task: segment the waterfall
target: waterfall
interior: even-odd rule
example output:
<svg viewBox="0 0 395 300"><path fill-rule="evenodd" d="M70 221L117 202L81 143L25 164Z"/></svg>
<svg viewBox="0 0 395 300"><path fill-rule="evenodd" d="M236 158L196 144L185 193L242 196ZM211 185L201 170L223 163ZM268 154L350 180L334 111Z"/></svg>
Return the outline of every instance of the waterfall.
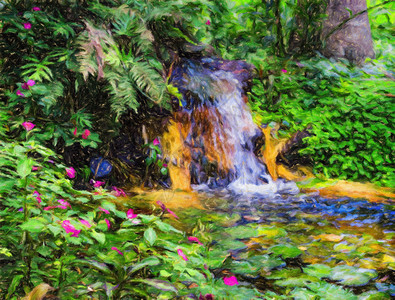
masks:
<svg viewBox="0 0 395 300"><path fill-rule="evenodd" d="M180 135L183 145L182 151L178 151L178 155L184 156L178 158L178 162L183 162L183 168L188 169L190 173L190 178L196 190L204 187L215 188L222 187L238 194L257 194L269 196L279 193L299 193L295 183L282 180L273 181L266 171L265 165L254 155L254 140L263 133L253 121L251 113L246 103L244 90L250 75L250 67L247 63L240 61L231 61L209 58L201 59L183 59L173 70L170 82L177 87L183 96L181 100L182 108L175 115L175 121L180 131Z"/></svg>

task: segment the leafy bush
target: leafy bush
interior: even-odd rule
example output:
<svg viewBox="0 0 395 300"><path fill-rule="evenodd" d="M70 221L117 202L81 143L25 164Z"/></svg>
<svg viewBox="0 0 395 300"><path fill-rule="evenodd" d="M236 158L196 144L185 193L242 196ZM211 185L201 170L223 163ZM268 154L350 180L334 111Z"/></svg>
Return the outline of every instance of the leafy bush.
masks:
<svg viewBox="0 0 395 300"><path fill-rule="evenodd" d="M394 146L393 138L394 132L394 109L392 103L394 84L392 80L373 66L366 66L362 69L354 68L344 63L335 63L322 58L296 62L282 62L285 69L280 70L270 64L262 64L261 79L256 79L251 95L252 101L252 108L256 113L257 121L267 124L274 122L280 126L279 135L287 138L297 131L301 131L311 127L311 136L304 139L305 147L298 152L303 155L307 155L314 163L314 167L317 172L322 172L328 177L378 182L382 184L391 185L394 181L392 150Z"/></svg>

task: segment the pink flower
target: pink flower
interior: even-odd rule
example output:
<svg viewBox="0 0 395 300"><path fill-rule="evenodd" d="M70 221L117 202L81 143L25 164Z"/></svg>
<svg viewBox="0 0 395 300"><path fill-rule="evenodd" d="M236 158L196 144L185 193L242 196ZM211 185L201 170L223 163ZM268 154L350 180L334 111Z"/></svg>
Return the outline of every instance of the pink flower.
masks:
<svg viewBox="0 0 395 300"><path fill-rule="evenodd" d="M111 213L107 210L101 207L99 207L99 210L103 211L105 214L109 214Z"/></svg>
<svg viewBox="0 0 395 300"><path fill-rule="evenodd" d="M66 168L66 172L68 177L72 179L73 178L75 177L76 173L75 169L72 167L68 168Z"/></svg>
<svg viewBox="0 0 395 300"><path fill-rule="evenodd" d="M32 130L35 126L36 125L30 122L24 122L23 124L22 122L22 126L27 130L25 131L29 131Z"/></svg>
<svg viewBox="0 0 395 300"><path fill-rule="evenodd" d="M129 219L133 219L137 217L137 214L134 214L134 213L133 209L129 209L127 212L127 218Z"/></svg>
<svg viewBox="0 0 395 300"><path fill-rule="evenodd" d="M31 30L31 23L27 23L29 22L23 24L24 28L29 30L30 28Z"/></svg>
<svg viewBox="0 0 395 300"><path fill-rule="evenodd" d="M72 233L71 237L78 237L79 234L81 230L77 230L73 225L71 225L69 220L64 220L62 223L62 227L65 229L66 233Z"/></svg>
<svg viewBox="0 0 395 300"><path fill-rule="evenodd" d="M54 161L52 160L48 160L49 163L54 164Z"/></svg>
<svg viewBox="0 0 395 300"><path fill-rule="evenodd" d="M32 169L32 171L37 171L39 168L37 166L33 166Z"/></svg>
<svg viewBox="0 0 395 300"><path fill-rule="evenodd" d="M23 83L21 86L22 89L28 90L29 88L29 87L27 83Z"/></svg>
<svg viewBox="0 0 395 300"><path fill-rule="evenodd" d="M89 228L92 226L87 220L81 219L80 218L80 222L84 225Z"/></svg>
<svg viewBox="0 0 395 300"><path fill-rule="evenodd" d="M94 183L94 187L99 187L105 184L105 182L99 181L95 181Z"/></svg>
<svg viewBox="0 0 395 300"><path fill-rule="evenodd" d="M155 202L160 206L163 211L167 210L166 209L166 206L160 201L159 200Z"/></svg>
<svg viewBox="0 0 395 300"><path fill-rule="evenodd" d="M212 25L211 24L210 20L206 20L208 21L204 24L208 25Z"/></svg>
<svg viewBox="0 0 395 300"><path fill-rule="evenodd" d="M23 210L23 208L18 209L19 212L22 212Z"/></svg>
<svg viewBox="0 0 395 300"><path fill-rule="evenodd" d="M87 129L83 132L82 137L82 139L87 139L89 137L90 133L91 132Z"/></svg>
<svg viewBox="0 0 395 300"><path fill-rule="evenodd" d="M67 209L68 207L71 208L71 205L66 201L62 199L58 200L58 202L62 205L56 207L63 209Z"/></svg>
<svg viewBox="0 0 395 300"><path fill-rule="evenodd" d="M177 251L178 255L182 257L185 261L188 261L188 259L186 255L185 255L181 249L177 249Z"/></svg>
<svg viewBox="0 0 395 300"><path fill-rule="evenodd" d="M39 205L42 201L40 196L42 196L36 191L34 191L33 194L33 196L36 196L36 200L38 201Z"/></svg>
<svg viewBox="0 0 395 300"><path fill-rule="evenodd" d="M27 81L27 85L30 86L31 86L35 85L35 81L30 79L30 80Z"/></svg>
<svg viewBox="0 0 395 300"><path fill-rule="evenodd" d="M25 95L19 90L17 90L16 95L17 95L21 97L25 97Z"/></svg>
<svg viewBox="0 0 395 300"><path fill-rule="evenodd" d="M177 219L179 219L179 218L174 212L167 208L167 211L173 216Z"/></svg>
<svg viewBox="0 0 395 300"><path fill-rule="evenodd" d="M286 69L282 69L281 72L286 73L287 73L287 70Z"/></svg>
<svg viewBox="0 0 395 300"><path fill-rule="evenodd" d="M115 196L119 197L121 196L125 197L126 195L126 194L123 190L118 188L114 186L112 188L115 193Z"/></svg>
<svg viewBox="0 0 395 300"><path fill-rule="evenodd" d="M115 250L116 251L121 255L123 255L123 253L116 247L111 247L111 250Z"/></svg>
<svg viewBox="0 0 395 300"><path fill-rule="evenodd" d="M238 285L238 281L236 277L235 276L231 276L229 277L225 277L223 278L225 285L231 286Z"/></svg>
<svg viewBox="0 0 395 300"><path fill-rule="evenodd" d="M214 300L214 298L213 294L207 294L203 296L204 295L200 294L199 299L200 300Z"/></svg>
<svg viewBox="0 0 395 300"><path fill-rule="evenodd" d="M165 167L169 166L165 163L164 162L163 167L167 168Z"/></svg>
<svg viewBox="0 0 395 300"><path fill-rule="evenodd" d="M156 138L153 140L153 145L155 146L160 144L159 140Z"/></svg>
<svg viewBox="0 0 395 300"><path fill-rule="evenodd" d="M188 236L188 240L192 242L196 242L200 245L203 245L199 240L197 237L191 237L193 236L189 237Z"/></svg>
<svg viewBox="0 0 395 300"><path fill-rule="evenodd" d="M42 208L46 211L56 208L58 207L56 206L49 206Z"/></svg>
<svg viewBox="0 0 395 300"><path fill-rule="evenodd" d="M76 136L77 134L77 128L76 126L73 132L73 135Z"/></svg>
<svg viewBox="0 0 395 300"><path fill-rule="evenodd" d="M108 229L110 229L111 225L110 221L107 219L105 219L105 221L107 225Z"/></svg>
<svg viewBox="0 0 395 300"><path fill-rule="evenodd" d="M32 7L33 11L38 11L42 10L38 7L33 7L33 9Z"/></svg>

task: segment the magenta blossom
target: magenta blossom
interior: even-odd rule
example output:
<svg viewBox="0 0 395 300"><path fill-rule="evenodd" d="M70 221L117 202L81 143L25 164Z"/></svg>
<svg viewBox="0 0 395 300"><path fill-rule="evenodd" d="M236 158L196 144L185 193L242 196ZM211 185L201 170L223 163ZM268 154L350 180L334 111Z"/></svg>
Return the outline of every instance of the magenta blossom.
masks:
<svg viewBox="0 0 395 300"><path fill-rule="evenodd" d="M32 130L35 126L36 125L30 122L23 122L22 125L25 129L27 131L28 131Z"/></svg>
<svg viewBox="0 0 395 300"><path fill-rule="evenodd" d="M76 173L75 169L72 167L68 168L66 168L66 173L68 177L72 179L73 178L75 177Z"/></svg>
<svg viewBox="0 0 395 300"><path fill-rule="evenodd" d="M186 261L188 261L188 259L186 255L185 255L181 249L177 249L177 252L180 257Z"/></svg>
<svg viewBox="0 0 395 300"><path fill-rule="evenodd" d="M115 250L116 251L121 255L123 255L123 253L116 247L111 247L111 250Z"/></svg>
<svg viewBox="0 0 395 300"><path fill-rule="evenodd" d="M159 140L156 138L153 140L153 145L155 146L160 144Z"/></svg>
<svg viewBox="0 0 395 300"><path fill-rule="evenodd" d="M82 139L87 139L91 133L87 128L83 133L82 135Z"/></svg>
<svg viewBox="0 0 395 300"><path fill-rule="evenodd" d="M32 10L35 11L39 11L42 10L38 7L33 7Z"/></svg>
<svg viewBox="0 0 395 300"><path fill-rule="evenodd" d="M56 206L49 206L42 208L46 211L56 208L58 207Z"/></svg>
<svg viewBox="0 0 395 300"><path fill-rule="evenodd" d="M23 24L24 28L28 30L31 29L31 23L28 22Z"/></svg>
<svg viewBox="0 0 395 300"><path fill-rule="evenodd" d="M166 206L160 201L159 200L155 202L161 207L162 211L165 211L166 210Z"/></svg>
<svg viewBox="0 0 395 300"><path fill-rule="evenodd" d="M199 241L200 240L196 237L190 236L192 237L188 237L188 240L192 242L196 242L200 245L204 245Z"/></svg>
<svg viewBox="0 0 395 300"><path fill-rule="evenodd" d="M237 278L235 276L231 276L229 277L225 277L223 278L225 285L232 286L237 285L239 284Z"/></svg>
<svg viewBox="0 0 395 300"><path fill-rule="evenodd" d="M115 193L115 196L120 197L120 196L125 197L126 197L126 193L121 189L114 186L112 188Z"/></svg>
<svg viewBox="0 0 395 300"><path fill-rule="evenodd" d="M28 90L29 88L29 87L27 83L23 83L21 86L22 89Z"/></svg>
<svg viewBox="0 0 395 300"><path fill-rule="evenodd" d="M100 187L106 183L102 181L95 181L93 185L95 187Z"/></svg>
<svg viewBox="0 0 395 300"><path fill-rule="evenodd" d="M97 208L102 211L106 214L110 214L111 213L107 210L101 207Z"/></svg>
<svg viewBox="0 0 395 300"><path fill-rule="evenodd" d="M66 201L62 199L58 200L58 201L61 205L57 207L63 209L67 209L68 207L71 208L71 205Z"/></svg>
<svg viewBox="0 0 395 300"><path fill-rule="evenodd" d="M77 134L77 128L76 126L73 132L73 135L76 136Z"/></svg>
<svg viewBox="0 0 395 300"><path fill-rule="evenodd" d="M168 166L165 162L163 165L164 169L165 168Z"/></svg>
<svg viewBox="0 0 395 300"><path fill-rule="evenodd" d="M211 24L210 20L207 20L205 24L207 25L211 25Z"/></svg>
<svg viewBox="0 0 395 300"><path fill-rule="evenodd" d="M282 69L281 72L286 73L287 73L287 70L286 69Z"/></svg>
<svg viewBox="0 0 395 300"><path fill-rule="evenodd" d="M32 171L37 171L39 168L37 166L33 166L32 169Z"/></svg>
<svg viewBox="0 0 395 300"><path fill-rule="evenodd" d="M89 228L92 226L87 220L81 219L80 218L80 222L84 225Z"/></svg>
<svg viewBox="0 0 395 300"><path fill-rule="evenodd" d="M23 210L23 208L18 209L19 212L22 212Z"/></svg>
<svg viewBox="0 0 395 300"><path fill-rule="evenodd" d="M111 224L109 220L107 219L105 219L105 221L107 225L108 229L112 228L111 227Z"/></svg>
<svg viewBox="0 0 395 300"><path fill-rule="evenodd" d="M173 216L177 219L179 219L179 218L174 212L167 208L167 211Z"/></svg>
<svg viewBox="0 0 395 300"><path fill-rule="evenodd" d="M127 218L129 219L133 219L137 217L137 214L134 214L134 213L133 209L129 209L127 212Z"/></svg>
<svg viewBox="0 0 395 300"><path fill-rule="evenodd" d="M34 197L35 195L37 202L38 200L39 205L42 201L40 196L42 196L36 191L34 191L33 194Z"/></svg>
<svg viewBox="0 0 395 300"><path fill-rule="evenodd" d="M35 85L35 81L30 79L30 80L27 81L27 85L30 86L31 86Z"/></svg>
<svg viewBox="0 0 395 300"><path fill-rule="evenodd" d="M17 90L16 95L17 95L21 97L25 97L25 95L19 90Z"/></svg>
<svg viewBox="0 0 395 300"><path fill-rule="evenodd" d="M78 237L79 234L81 230L77 230L73 225L71 225L69 220L64 220L62 223L62 227L65 229L66 233L72 233L71 237Z"/></svg>
<svg viewBox="0 0 395 300"><path fill-rule="evenodd" d="M213 294L207 294L203 296L204 295L200 294L199 299L200 300L214 300L214 298Z"/></svg>

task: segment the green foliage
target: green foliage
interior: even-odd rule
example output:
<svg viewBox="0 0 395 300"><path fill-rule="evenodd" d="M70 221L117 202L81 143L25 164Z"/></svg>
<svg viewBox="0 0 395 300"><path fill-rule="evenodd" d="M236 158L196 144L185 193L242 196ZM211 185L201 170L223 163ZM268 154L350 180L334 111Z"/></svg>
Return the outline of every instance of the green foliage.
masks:
<svg viewBox="0 0 395 300"><path fill-rule="evenodd" d="M366 66L361 69L349 65L345 62L333 62L322 58L316 59L302 60L296 63L289 61L276 61L272 63L261 63L260 78L255 80L255 84L251 92L252 106L257 121L264 124L275 123L279 125L279 136L288 137L296 132L310 128L311 136L304 139L305 147L300 150L300 154L308 155L314 163L315 172L321 172L328 177L378 182L382 184L389 185L394 182L391 153L394 146L393 139L394 109L392 103L392 92L395 87L392 80L387 77L386 71L381 72L380 67ZM287 72L283 74L275 64L282 66Z"/></svg>

